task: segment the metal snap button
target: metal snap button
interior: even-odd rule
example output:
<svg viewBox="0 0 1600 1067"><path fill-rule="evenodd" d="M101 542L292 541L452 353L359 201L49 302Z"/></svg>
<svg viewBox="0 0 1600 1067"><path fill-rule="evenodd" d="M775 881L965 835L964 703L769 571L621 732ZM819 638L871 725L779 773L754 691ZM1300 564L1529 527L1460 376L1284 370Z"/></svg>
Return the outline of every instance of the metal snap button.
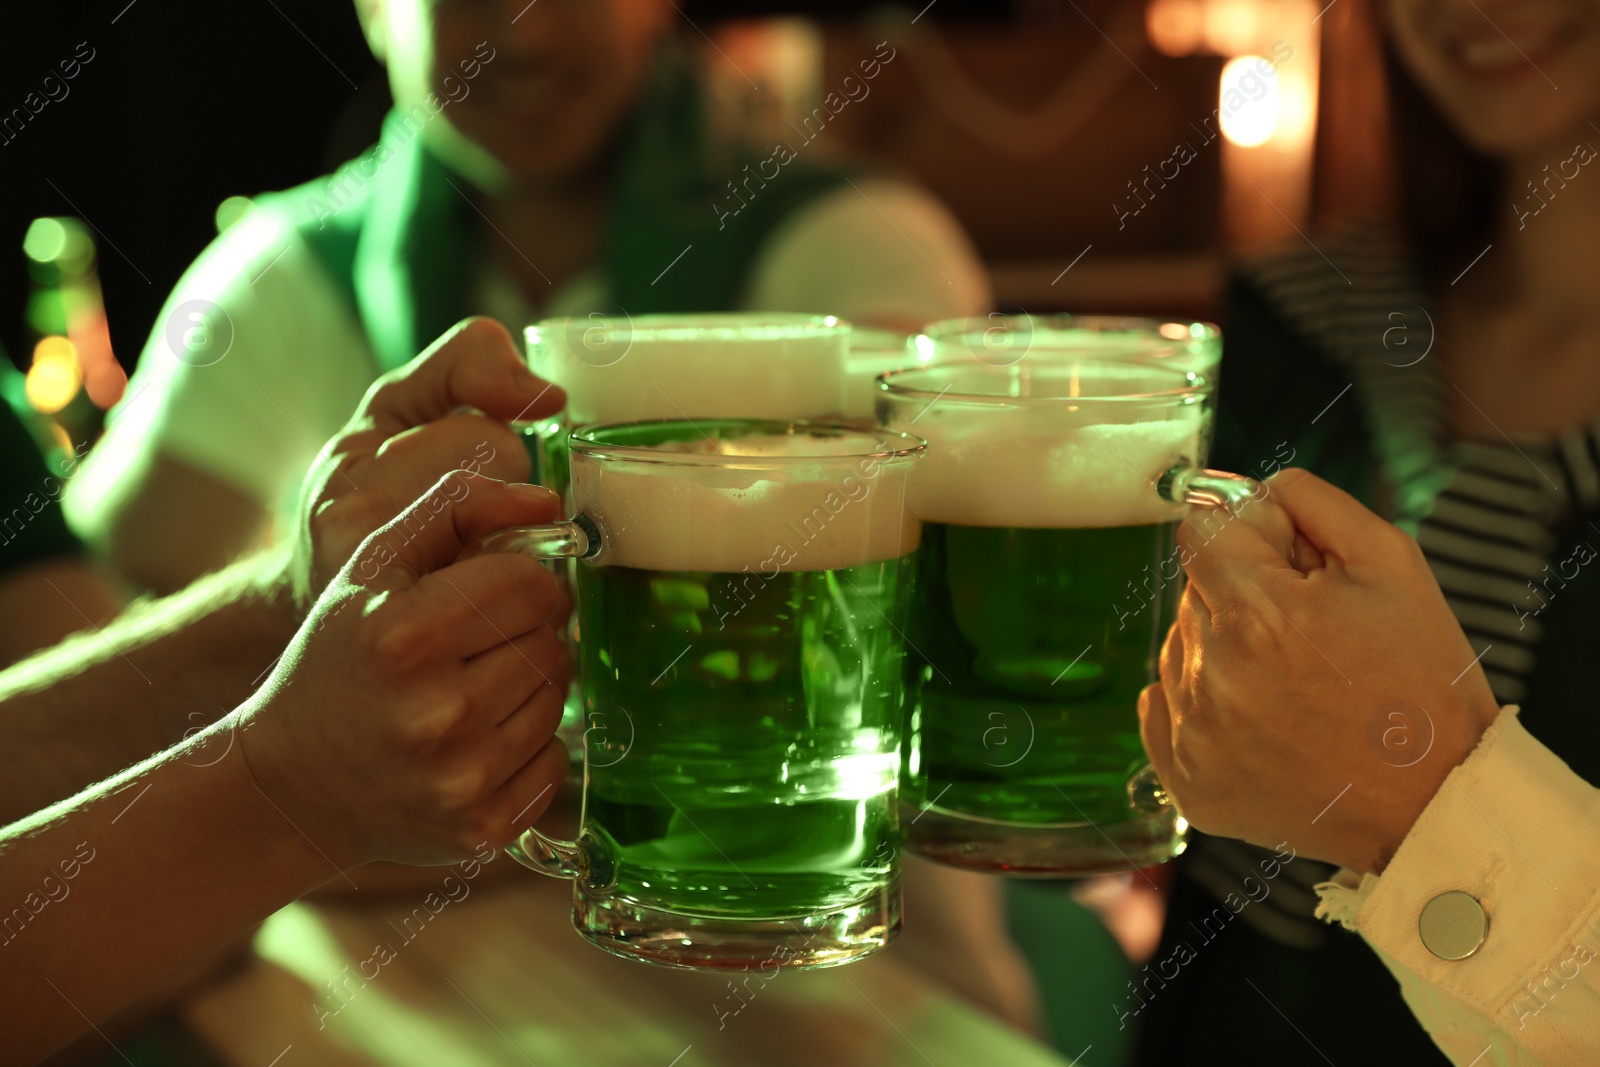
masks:
<svg viewBox="0 0 1600 1067"><path fill-rule="evenodd" d="M1455 961L1472 956L1485 941L1489 920L1478 900L1466 892L1449 891L1436 896L1424 906L1419 916L1418 931L1423 944L1432 954L1441 959Z"/></svg>

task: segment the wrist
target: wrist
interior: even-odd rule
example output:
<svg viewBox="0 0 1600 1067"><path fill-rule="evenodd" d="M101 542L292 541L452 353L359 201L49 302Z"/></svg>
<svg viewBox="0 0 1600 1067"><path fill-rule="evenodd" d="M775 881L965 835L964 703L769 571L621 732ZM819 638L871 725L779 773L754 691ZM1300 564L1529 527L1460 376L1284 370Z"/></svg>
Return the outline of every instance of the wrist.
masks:
<svg viewBox="0 0 1600 1067"><path fill-rule="evenodd" d="M293 741L282 733L269 702L255 700L235 712L240 762L249 779L250 792L286 827L319 858L327 878L342 873L377 858L365 854L344 832L344 821L335 818L330 826L326 813L339 811L337 801L322 788L322 776L313 768L304 767Z"/></svg>
<svg viewBox="0 0 1600 1067"><path fill-rule="evenodd" d="M1346 864L1349 869L1381 874L1393 859L1402 844L1454 771L1472 755L1500 710L1490 697L1486 705L1458 711L1450 721L1454 728L1447 733L1440 731L1431 750L1414 765L1394 768L1394 773L1407 775L1402 788L1391 792L1394 800L1381 827L1370 837L1376 844L1366 864L1360 868Z"/></svg>
<svg viewBox="0 0 1600 1067"><path fill-rule="evenodd" d="M270 871L276 889L286 899L295 899L341 873L343 869L319 848L288 813L261 786L251 766L244 740L240 713L238 709L180 746L181 758L199 773L217 776L216 802L230 811L227 835L235 847L252 858L252 865L264 873Z"/></svg>

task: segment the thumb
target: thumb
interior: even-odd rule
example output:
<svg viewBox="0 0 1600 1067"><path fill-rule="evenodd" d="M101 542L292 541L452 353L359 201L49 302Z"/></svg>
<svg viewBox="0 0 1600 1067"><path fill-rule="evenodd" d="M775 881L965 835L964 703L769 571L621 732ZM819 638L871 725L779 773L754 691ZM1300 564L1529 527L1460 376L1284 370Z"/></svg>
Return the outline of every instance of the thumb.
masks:
<svg viewBox="0 0 1600 1067"><path fill-rule="evenodd" d="M462 321L406 366L381 378L366 396L356 417L367 417L389 436L438 420L464 406L474 408L502 421L529 420L553 414L566 403L562 390L530 373L504 326L491 319L479 317Z"/></svg>
<svg viewBox="0 0 1600 1067"><path fill-rule="evenodd" d="M394 588L412 584L422 576L454 563L465 547L490 533L507 527L540 524L557 519L561 509L558 495L542 486L507 482L458 470L445 475L431 489L388 524L372 534L350 562L356 577L371 587Z"/></svg>

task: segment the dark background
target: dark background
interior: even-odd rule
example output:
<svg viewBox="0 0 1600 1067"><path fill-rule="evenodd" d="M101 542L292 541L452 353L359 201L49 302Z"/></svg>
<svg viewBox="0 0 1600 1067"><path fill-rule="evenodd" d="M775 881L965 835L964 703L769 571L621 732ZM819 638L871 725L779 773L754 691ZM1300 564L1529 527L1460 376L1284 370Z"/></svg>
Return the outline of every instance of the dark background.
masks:
<svg viewBox="0 0 1600 1067"><path fill-rule="evenodd" d="M31 218L71 214L88 220L98 233L101 276L116 353L130 368L164 299L188 263L215 234L214 211L223 198L297 184L321 171L331 130L358 90L387 94L350 4L323 0L243 0L221 3L181 0L123 0L9 5L0 34L0 114L8 113L85 40L97 54L69 84L70 95L43 108L13 141L0 146L0 340L19 363L27 357L23 311L28 279L20 242Z"/></svg>
<svg viewBox="0 0 1600 1067"><path fill-rule="evenodd" d="M86 218L97 233L101 277L115 352L130 370L169 289L215 233L215 211L222 199L296 185L326 171L373 142L388 96L382 71L369 55L350 0L240 0L223 4L186 0L14 4L0 23L0 118L9 113L85 41L95 52L60 101L50 102L0 152L0 343L24 366L31 343L23 318L29 282L20 242L30 220L46 214ZM1130 72L1115 98L1058 151L1030 161L996 158L931 108L909 60L887 67L871 105L844 113L835 143L920 179L952 207L994 272L1003 307L1067 292L1044 284L1093 240L1097 252L1071 279L1087 286L1103 271L1107 282L1064 299L1107 309L1207 315L1206 295L1220 259L1216 152L1189 168L1183 185L1124 233L1116 232L1109 204L1143 165L1166 156L1192 120L1215 106L1217 56L1173 57L1134 52L1161 92ZM1034 107L1103 41L1096 26L1138 0L937 0L923 12L918 28L932 28L968 77L996 100L1023 113ZM828 84L871 48L873 4L850 0L675 0L686 18L705 30L728 18L801 12L823 22ZM1357 5L1339 4L1324 18L1324 104L1318 154L1318 203L1337 201L1323 175L1328 136L1341 128L1328 81L1342 30ZM1371 144L1368 127L1342 141Z"/></svg>
<svg viewBox="0 0 1600 1067"><path fill-rule="evenodd" d="M30 3L8 5L0 32L0 114L8 114L86 40L96 55L68 85L68 96L45 106L10 143L0 144L0 341L18 362L26 359L28 341L22 316L28 283L21 241L31 219L48 214L86 218L97 232L102 280L115 351L129 369L163 301L185 267L215 234L214 211L223 198L292 186L323 172L373 141L389 92L362 37L352 3L335 0L147 0L76 3ZM678 4L697 24L735 15L805 12L850 19L872 5L825 0L797 3L722 1ZM992 0L939 0L927 18L1010 20L1012 5Z"/></svg>

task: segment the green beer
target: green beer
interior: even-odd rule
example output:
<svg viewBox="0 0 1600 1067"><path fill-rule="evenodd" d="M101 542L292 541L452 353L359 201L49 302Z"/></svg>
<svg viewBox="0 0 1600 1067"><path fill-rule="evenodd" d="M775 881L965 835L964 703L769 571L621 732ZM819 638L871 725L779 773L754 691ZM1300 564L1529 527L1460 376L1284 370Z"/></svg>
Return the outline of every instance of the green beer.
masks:
<svg viewBox="0 0 1600 1067"><path fill-rule="evenodd" d="M1136 698L1154 678L1158 654L1183 585L1173 546L1182 508L1159 489L1163 476L1190 470L1203 457L1210 435L1210 387L1192 374L1131 362L1054 357L996 365L979 360L949 361L881 378L880 417L888 426L914 426L929 441L929 457L917 475L916 509L923 521L907 657L907 724L902 766L903 819L912 850L950 865L1015 874L1067 876L1119 870L1160 862L1182 850L1186 825L1160 790L1140 741Z"/></svg>
<svg viewBox="0 0 1600 1067"><path fill-rule="evenodd" d="M829 570L785 572L770 580L759 574L643 570L625 567L582 568L578 576L581 631L594 637L580 645L588 736L587 827L615 848L617 897L645 904L672 900L674 911L714 917L805 920L886 892L894 834L903 651L896 629L905 626L904 560L894 559Z"/></svg>
<svg viewBox="0 0 1600 1067"><path fill-rule="evenodd" d="M1127 782L1146 761L1136 721L1129 713L1151 673L1161 638L1172 621L1179 585L1148 581L1173 552L1175 523L1076 529L1002 528L926 522L916 576L917 608L913 615L908 666L915 695L911 706L908 791L927 798L939 793L939 807L1024 823L1116 822L1127 817Z"/></svg>
<svg viewBox="0 0 1600 1067"><path fill-rule="evenodd" d="M529 830L511 853L532 867L574 879L574 923L588 940L618 955L681 967L816 967L848 962L887 944L899 931L898 783L911 570L921 527L905 505L908 474L925 449L913 435L840 424L708 419L598 426L571 434L571 494L576 520L509 533L503 547L576 557L576 608L584 733L584 802L579 839L560 843Z"/></svg>

